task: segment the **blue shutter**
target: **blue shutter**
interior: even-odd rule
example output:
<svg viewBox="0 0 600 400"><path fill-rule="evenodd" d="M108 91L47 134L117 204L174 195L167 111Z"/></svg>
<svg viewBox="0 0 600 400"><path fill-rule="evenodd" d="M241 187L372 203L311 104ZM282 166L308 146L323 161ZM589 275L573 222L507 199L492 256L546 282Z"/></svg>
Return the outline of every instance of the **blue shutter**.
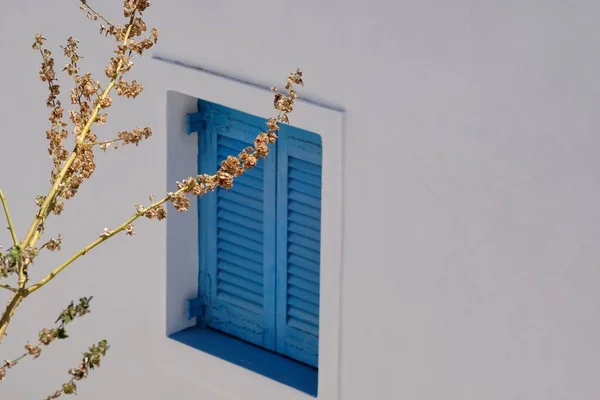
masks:
<svg viewBox="0 0 600 400"><path fill-rule="evenodd" d="M277 317L277 352L315 367L318 365L319 309L320 277L320 239L322 148L320 136L310 132L284 125L281 129L278 142L277 179Z"/></svg>
<svg viewBox="0 0 600 400"><path fill-rule="evenodd" d="M271 350L275 350L275 190L276 151L272 148L272 154L264 160L260 160L255 168L235 179L233 188L226 190L220 188L199 199L200 275L199 296L204 306L203 322L210 327ZM236 155L245 148L253 145L254 138L266 127L262 119L208 102L199 101L199 115L205 122L199 134L199 173L214 173L221 162L229 155Z"/></svg>

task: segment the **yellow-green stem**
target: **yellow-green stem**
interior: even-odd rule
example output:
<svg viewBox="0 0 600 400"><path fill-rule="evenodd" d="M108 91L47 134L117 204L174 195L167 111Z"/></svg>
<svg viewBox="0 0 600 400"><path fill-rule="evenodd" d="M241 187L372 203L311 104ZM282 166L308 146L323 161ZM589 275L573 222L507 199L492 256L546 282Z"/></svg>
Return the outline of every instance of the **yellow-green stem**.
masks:
<svg viewBox="0 0 600 400"><path fill-rule="evenodd" d="M7 221L8 225L8 228L11 234L13 241L14 245L18 245L19 242L17 236L16 231L13 224L9 210L6 197L5 196L1 189L0 191L0 200L2 204Z"/></svg>
<svg viewBox="0 0 600 400"><path fill-rule="evenodd" d="M10 299L8 304L0 320L0 343L1 343L11 319L16 309L22 301L27 294L27 291L17 291Z"/></svg>
<svg viewBox="0 0 600 400"><path fill-rule="evenodd" d="M2 288L6 289L15 293L17 292L17 289L12 287L9 285L0 283L0 288Z"/></svg>
<svg viewBox="0 0 600 400"><path fill-rule="evenodd" d="M139 211L128 219L116 229L108 233L103 235L80 250L63 263L56 268L44 278L26 289L28 294L32 293L44 286L62 271L79 258L94 248L127 228L127 226L131 224L140 217L144 215L146 212L167 202L169 198L165 197L159 201L154 203L147 207L139 210ZM181 189L174 193L176 195L184 190Z"/></svg>

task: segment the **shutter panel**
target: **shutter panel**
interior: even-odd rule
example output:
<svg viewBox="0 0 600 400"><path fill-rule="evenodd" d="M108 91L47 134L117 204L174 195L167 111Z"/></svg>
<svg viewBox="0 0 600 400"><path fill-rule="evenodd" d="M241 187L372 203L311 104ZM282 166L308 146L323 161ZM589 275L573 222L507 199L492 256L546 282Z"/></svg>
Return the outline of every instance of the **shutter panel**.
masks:
<svg viewBox="0 0 600 400"><path fill-rule="evenodd" d="M275 350L275 183L276 151L272 148L272 155L259 161L256 167L235 179L233 187L229 191L221 188L199 199L200 275L199 292L205 303L205 322L207 326L271 350ZM236 156L242 149L253 145L254 138L263 128L265 120L202 100L199 104L199 111L206 118L205 130L199 134L199 173L214 173L221 162L230 155Z"/></svg>
<svg viewBox="0 0 600 400"><path fill-rule="evenodd" d="M280 353L315 367L318 366L320 269L320 239L322 148L320 136L310 132L284 125L281 129L278 143L277 232L277 350Z"/></svg>

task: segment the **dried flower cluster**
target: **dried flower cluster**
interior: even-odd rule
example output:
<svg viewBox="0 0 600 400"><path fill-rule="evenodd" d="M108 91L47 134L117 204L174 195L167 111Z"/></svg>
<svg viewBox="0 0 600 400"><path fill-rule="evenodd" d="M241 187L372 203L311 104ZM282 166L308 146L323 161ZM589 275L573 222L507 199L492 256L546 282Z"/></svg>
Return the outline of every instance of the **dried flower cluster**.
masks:
<svg viewBox="0 0 600 400"><path fill-rule="evenodd" d="M129 83L127 82L121 77L115 86L118 95L123 96L130 98L135 98L141 93L143 89L143 85L140 84L135 80Z"/></svg>
<svg viewBox="0 0 600 400"><path fill-rule="evenodd" d="M94 79L91 73L80 74L79 62L82 58L78 52L78 41L72 38L68 39L63 53L69 60L64 69L73 79L75 84L70 94L71 104L77 107L68 111L72 123L76 146L72 154L72 160L69 164L69 152L64 149L63 142L68 135L65 129L66 125L61 119L63 112L60 103L56 98L59 93L59 88L56 82L50 50L41 50L45 37L37 34L34 47L40 49L44 56L41 73L42 79L48 81L51 89L48 106L53 108L52 116L53 128L46 134L51 141L49 150L55 166L51 176L52 183L60 181L52 202L56 202L59 197L70 199L76 194L83 181L91 177L96 167L92 145L97 143L97 136L90 130L94 124L101 125L107 121L107 114L102 112L113 104L109 91L113 86L119 96L134 98L142 92L143 86L136 81L128 82L123 77L133 66L132 57L134 53L141 54L157 42L158 34L156 29L152 29L149 37L139 40L134 39L147 31L147 25L139 15L151 5L145 0L124 1L124 13L129 17L129 22L121 26L112 25L86 2L82 2L81 7L87 14L88 18L95 20L101 19L109 24L109 27L101 30L108 35L112 35L119 43L115 51L116 56L112 57L105 69L105 74L111 81L107 88L103 88L100 81ZM62 209L51 208L57 215ZM142 137L148 137L146 129ZM68 167L61 171L67 162ZM134 136L139 132L130 133Z"/></svg>
<svg viewBox="0 0 600 400"><path fill-rule="evenodd" d="M61 250L62 240L62 235L61 237L60 233L56 239L52 238L45 244L42 248L45 246L49 251L59 251Z"/></svg>
<svg viewBox="0 0 600 400"><path fill-rule="evenodd" d="M148 139L152 135L152 131L151 127L139 128L136 127L133 131L122 131L117 134L118 139L122 141L123 145L130 144L134 144L137 146L144 139Z"/></svg>
<svg viewBox="0 0 600 400"><path fill-rule="evenodd" d="M41 67L39 72L40 80L48 84L49 93L46 102L46 106L51 109L49 120L51 125L50 128L46 133L46 137L49 141L49 145L48 152L54 163L54 169L50 172L53 180L60 169L61 165L68 157L68 153L63 146L63 141L68 137L67 124L63 119L64 110L58 96L60 93L60 88L54 67L54 61L50 50L43 48L43 44L47 40L42 34L36 34L32 48L39 51L42 57Z"/></svg>

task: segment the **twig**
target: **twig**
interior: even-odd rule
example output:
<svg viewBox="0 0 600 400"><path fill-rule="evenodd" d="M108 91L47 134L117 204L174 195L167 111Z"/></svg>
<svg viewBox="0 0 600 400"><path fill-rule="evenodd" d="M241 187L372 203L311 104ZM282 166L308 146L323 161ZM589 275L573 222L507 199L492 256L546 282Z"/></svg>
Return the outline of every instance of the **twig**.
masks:
<svg viewBox="0 0 600 400"><path fill-rule="evenodd" d="M89 351L84 353L81 362L77 368L73 368L68 371L69 375L71 375L71 379L62 385L61 388L45 398L44 400L49 400L59 398L64 394L68 395L73 394L77 394L77 386L75 382L87 378L89 371L100 366L101 358L105 356L110 347L106 340L101 340L97 345L95 344L89 347Z"/></svg>
<svg viewBox="0 0 600 400"><path fill-rule="evenodd" d="M0 283L0 288L3 288L13 292L14 293L18 292L16 291L18 290L6 284L4 284Z"/></svg>
<svg viewBox="0 0 600 400"><path fill-rule="evenodd" d="M89 11L93 14L98 18L102 20L110 26L114 26L114 24L113 24L104 17L98 12L91 7L87 2L81 2L83 3L81 6L84 11Z"/></svg>
<svg viewBox="0 0 600 400"><path fill-rule="evenodd" d="M63 263L56 268L44 278L35 284L26 289L28 294L30 294L41 288L67 267L79 258L91 250L105 241L126 229L128 225L132 224L136 220L150 210L160 206L169 200L169 196L158 201L145 208L142 208L117 228L103 235L80 250ZM176 195L184 191L182 188L173 194Z"/></svg>
<svg viewBox="0 0 600 400"><path fill-rule="evenodd" d="M89 313L89 304L93 297L84 297L79 299L79 303L76 307L72 301L66 309L65 308L54 323L60 322L57 328L49 329L43 328L38 335L39 339L37 344L33 345L28 342L24 345L26 352L20 356L11 360L5 360L3 364L0 364L0 382L4 379L7 369L10 369L17 365L21 360L30 355L35 359L41 355L42 351L42 346L48 346L56 339L66 339L68 336L64 327L75 319L83 316Z"/></svg>
<svg viewBox="0 0 600 400"><path fill-rule="evenodd" d="M18 245L19 243L15 229L12 221L8 207L7 200L1 189L0 191L0 201L1 201L8 224L8 229L10 230L14 245Z"/></svg>

